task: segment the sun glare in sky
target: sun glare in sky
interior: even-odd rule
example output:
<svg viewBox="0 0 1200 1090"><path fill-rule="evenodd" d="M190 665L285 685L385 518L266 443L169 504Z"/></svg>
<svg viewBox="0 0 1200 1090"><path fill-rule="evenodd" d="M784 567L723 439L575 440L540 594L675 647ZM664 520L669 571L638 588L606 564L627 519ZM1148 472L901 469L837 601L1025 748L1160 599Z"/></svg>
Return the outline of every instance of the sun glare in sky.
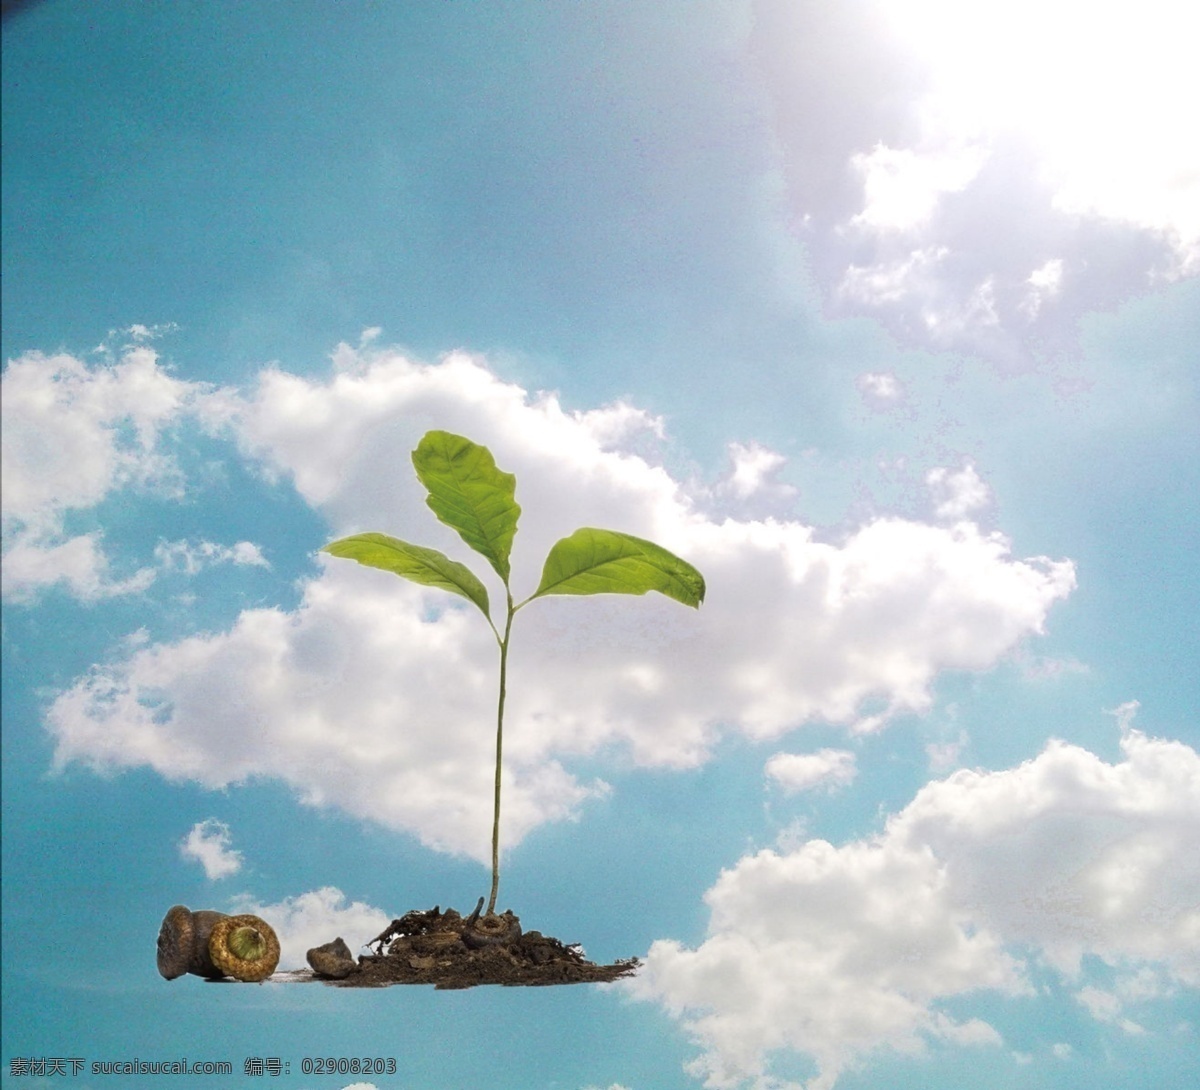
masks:
<svg viewBox="0 0 1200 1090"><path fill-rule="evenodd" d="M1086 3L1081 0L1016 0L1002 5L943 0L892 0L884 9L903 45L919 59L929 78L922 137L930 153L944 155L946 147L971 148L994 140L1016 138L1032 144L1044 182L1054 190L1056 206L1066 211L1094 214L1172 233L1185 268L1200 262L1200 145L1190 113L1200 97L1200 70L1189 55L1193 43L1184 6L1168 1Z"/></svg>

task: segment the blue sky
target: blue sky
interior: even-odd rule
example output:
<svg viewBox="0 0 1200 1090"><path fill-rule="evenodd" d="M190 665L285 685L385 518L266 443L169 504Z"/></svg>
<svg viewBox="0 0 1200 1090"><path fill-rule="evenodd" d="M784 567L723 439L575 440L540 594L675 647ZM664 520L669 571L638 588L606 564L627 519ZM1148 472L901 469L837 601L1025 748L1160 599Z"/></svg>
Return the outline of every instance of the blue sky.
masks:
<svg viewBox="0 0 1200 1090"><path fill-rule="evenodd" d="M740 1090L1181 1085L1200 1060L1200 808L1197 500L1200 490L1200 149L1186 111L1200 90L1172 4L978 3L901 3L135 4L45 0L5 17L3 32L3 1078L6 1086L58 1083L10 1074L13 1058L233 1060L239 1087L246 1057L280 1057L289 1087L342 1090L354 1080L301 1074L304 1056L395 1056L377 1090L489 1085L516 1090ZM659 541L701 568L710 592L697 613L658 597L540 600L517 618L511 664L501 905L600 960L638 955L645 969L619 987L362 992L277 984L233 989L156 975L152 941L169 905L257 910L280 930L286 964L338 934L356 947L409 908L472 905L488 886L494 645L482 621L444 596L316 553L333 536L375 528L474 560L425 507L407 455L431 427L470 435L518 477L513 590L531 591L550 543L581 525L610 526Z"/></svg>

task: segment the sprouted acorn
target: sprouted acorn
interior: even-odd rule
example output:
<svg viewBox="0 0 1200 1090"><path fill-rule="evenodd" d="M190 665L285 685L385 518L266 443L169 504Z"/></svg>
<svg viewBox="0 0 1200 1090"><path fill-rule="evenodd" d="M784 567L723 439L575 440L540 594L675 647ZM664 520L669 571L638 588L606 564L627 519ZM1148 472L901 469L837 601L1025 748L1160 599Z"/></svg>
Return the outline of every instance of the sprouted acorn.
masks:
<svg viewBox="0 0 1200 1090"><path fill-rule="evenodd" d="M522 932L519 922L515 916L509 912L499 915L493 914L481 916L472 926L465 928L462 933L462 941L468 948L477 949L489 946L502 945L513 943L520 939Z"/></svg>
<svg viewBox="0 0 1200 1090"><path fill-rule="evenodd" d="M460 940L469 948L474 949L516 942L522 935L519 919L510 910L500 915L492 913L481 915L483 900L482 896L474 911L464 922Z"/></svg>
<svg viewBox="0 0 1200 1090"><path fill-rule="evenodd" d="M257 916L247 915L231 916L211 910L192 911L181 904L169 909L163 921L157 941L157 966L161 975L169 980L188 973L212 979L230 976L243 981L259 982L272 974L279 961L280 951L278 939L272 928Z"/></svg>
<svg viewBox="0 0 1200 1090"><path fill-rule="evenodd" d="M216 966L226 975L248 982L262 981L273 973L280 959L280 945L274 930L260 918L249 914L241 914L220 919L213 928L209 941L209 955Z"/></svg>

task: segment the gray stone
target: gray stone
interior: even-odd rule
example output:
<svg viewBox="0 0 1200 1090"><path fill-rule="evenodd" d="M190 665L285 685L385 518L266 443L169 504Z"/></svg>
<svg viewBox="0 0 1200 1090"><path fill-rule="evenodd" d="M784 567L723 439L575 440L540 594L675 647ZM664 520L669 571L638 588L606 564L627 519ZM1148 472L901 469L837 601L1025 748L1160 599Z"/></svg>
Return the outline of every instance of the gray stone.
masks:
<svg viewBox="0 0 1200 1090"><path fill-rule="evenodd" d="M334 979L342 979L359 970L359 966L343 938L339 937L333 941L307 951L307 962L317 975Z"/></svg>

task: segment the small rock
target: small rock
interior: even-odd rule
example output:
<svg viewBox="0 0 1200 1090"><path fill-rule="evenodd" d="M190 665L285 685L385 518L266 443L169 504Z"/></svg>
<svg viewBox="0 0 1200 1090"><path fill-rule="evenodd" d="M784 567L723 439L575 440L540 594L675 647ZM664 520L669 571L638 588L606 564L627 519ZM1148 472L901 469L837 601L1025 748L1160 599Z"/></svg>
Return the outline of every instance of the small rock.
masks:
<svg viewBox="0 0 1200 1090"><path fill-rule="evenodd" d="M343 979L360 968L343 938L339 937L334 941L309 950L306 955L308 963L317 975L334 979Z"/></svg>

